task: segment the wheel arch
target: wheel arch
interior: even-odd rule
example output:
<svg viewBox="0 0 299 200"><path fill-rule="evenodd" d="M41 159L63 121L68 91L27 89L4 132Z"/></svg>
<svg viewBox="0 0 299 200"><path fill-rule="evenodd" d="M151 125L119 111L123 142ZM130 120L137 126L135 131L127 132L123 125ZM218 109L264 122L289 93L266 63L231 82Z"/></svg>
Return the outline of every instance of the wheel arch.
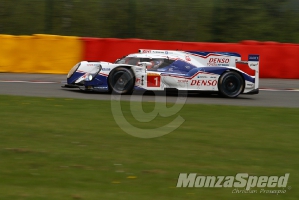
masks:
<svg viewBox="0 0 299 200"><path fill-rule="evenodd" d="M229 68L229 69L224 70L221 74L218 79L218 83L220 79L226 72L232 71L237 73L242 77L243 83L243 88L241 94L243 93L245 89L245 84L246 86L245 82L245 78L242 72L238 70Z"/></svg>
<svg viewBox="0 0 299 200"><path fill-rule="evenodd" d="M133 80L135 85L136 77L136 75L134 71L133 69L132 71L132 67L134 66L126 65L120 65L115 67L110 71L110 72L107 78L107 83L109 92L112 92L112 89L109 81L110 75L111 75L115 72L114 71L121 67L125 68L131 71L133 75Z"/></svg>

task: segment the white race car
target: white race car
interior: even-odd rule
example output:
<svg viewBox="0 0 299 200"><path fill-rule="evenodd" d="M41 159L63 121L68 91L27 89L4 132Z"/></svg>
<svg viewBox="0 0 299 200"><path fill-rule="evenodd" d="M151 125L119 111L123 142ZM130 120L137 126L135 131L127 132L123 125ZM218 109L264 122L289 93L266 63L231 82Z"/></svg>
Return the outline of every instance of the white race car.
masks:
<svg viewBox="0 0 299 200"><path fill-rule="evenodd" d="M130 94L135 90L142 90L161 91L169 89L192 91L204 91L217 92L223 96L234 98L241 94L258 94L259 90L259 55L249 55L248 61L241 61L241 57L238 53L220 52L179 51L169 50L158 50L140 49L138 53L133 53L119 59L114 63L106 62L82 61L75 65L70 71L67 76L67 84L62 87L67 88L79 88L85 90L113 92L119 94ZM236 63L248 64L251 69L255 70L255 76L251 76L236 67Z"/></svg>

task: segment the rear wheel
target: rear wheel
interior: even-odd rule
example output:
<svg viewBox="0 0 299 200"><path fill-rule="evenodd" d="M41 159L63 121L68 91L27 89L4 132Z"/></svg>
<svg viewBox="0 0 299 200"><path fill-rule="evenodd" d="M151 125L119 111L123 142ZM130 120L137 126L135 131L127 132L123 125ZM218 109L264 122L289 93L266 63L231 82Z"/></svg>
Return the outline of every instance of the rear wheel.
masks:
<svg viewBox="0 0 299 200"><path fill-rule="evenodd" d="M233 98L236 97L241 94L244 88L244 83L243 79L239 73L232 71L230 71L225 73L220 77L219 81L218 86L219 91L222 96L227 97Z"/></svg>
<svg viewBox="0 0 299 200"><path fill-rule="evenodd" d="M111 72L108 79L109 85L112 93L121 94L129 94L133 91L134 85L134 76L132 71L126 68L122 67L118 67Z"/></svg>

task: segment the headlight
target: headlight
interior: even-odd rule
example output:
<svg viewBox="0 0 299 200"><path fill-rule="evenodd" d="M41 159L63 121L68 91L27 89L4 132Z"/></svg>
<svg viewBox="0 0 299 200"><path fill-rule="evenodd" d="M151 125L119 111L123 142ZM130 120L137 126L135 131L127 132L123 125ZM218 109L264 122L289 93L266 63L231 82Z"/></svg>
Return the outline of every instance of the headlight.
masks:
<svg viewBox="0 0 299 200"><path fill-rule="evenodd" d="M88 74L85 79L85 81L92 81L95 76L98 74L96 73L92 73L94 74Z"/></svg>
<svg viewBox="0 0 299 200"><path fill-rule="evenodd" d="M85 81L92 81L97 75L100 71L101 71L102 67L99 63L99 65L94 68L94 69L89 72L89 74L85 79Z"/></svg>
<svg viewBox="0 0 299 200"><path fill-rule="evenodd" d="M81 61L80 63L77 63L69 72L67 76L67 78L70 78L79 67L81 65Z"/></svg>

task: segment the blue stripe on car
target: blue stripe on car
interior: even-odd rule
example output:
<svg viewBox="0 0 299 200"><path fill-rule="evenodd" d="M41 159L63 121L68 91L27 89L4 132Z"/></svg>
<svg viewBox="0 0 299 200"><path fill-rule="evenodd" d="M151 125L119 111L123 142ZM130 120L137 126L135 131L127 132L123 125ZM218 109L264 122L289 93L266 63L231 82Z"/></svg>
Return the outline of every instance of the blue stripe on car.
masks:
<svg viewBox="0 0 299 200"><path fill-rule="evenodd" d="M71 76L71 77L67 79L67 83L70 84L76 83L74 82L86 73L76 72Z"/></svg>
<svg viewBox="0 0 299 200"><path fill-rule="evenodd" d="M202 56L206 56L205 57L209 55L210 54L216 54L220 55L218 54L229 56L234 56L241 57L240 54L236 53L224 52L209 52L193 51L186 51L186 52Z"/></svg>

